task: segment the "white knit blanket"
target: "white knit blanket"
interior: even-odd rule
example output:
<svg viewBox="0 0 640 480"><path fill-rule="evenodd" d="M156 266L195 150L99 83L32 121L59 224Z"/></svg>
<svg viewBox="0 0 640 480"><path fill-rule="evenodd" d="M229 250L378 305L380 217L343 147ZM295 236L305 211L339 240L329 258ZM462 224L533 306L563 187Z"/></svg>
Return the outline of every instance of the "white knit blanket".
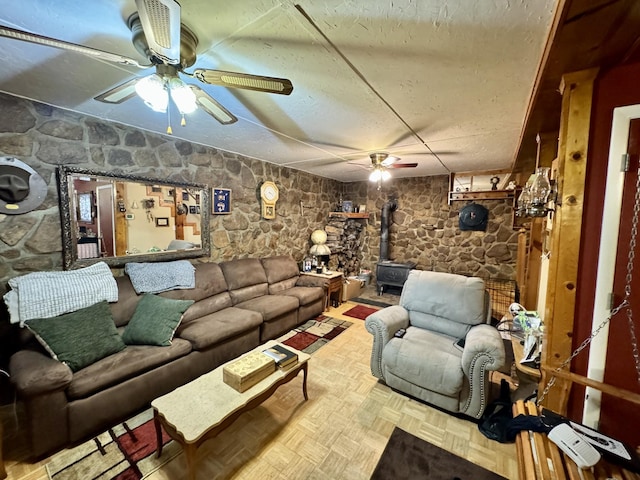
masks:
<svg viewBox="0 0 640 480"><path fill-rule="evenodd" d="M11 288L3 297L9 310L11 323L19 323L23 327L25 322L37 318L49 318L91 306L101 301L116 302L118 298L118 291L116 282L107 264L102 261L93 265L78 270L55 272L35 272L10 279L8 283Z"/></svg>
<svg viewBox="0 0 640 480"><path fill-rule="evenodd" d="M195 288L195 267L189 262L185 260L178 261L151 263L142 263L130 262L125 265L125 273L129 276L136 293L158 293L170 290L179 289L190 289Z"/></svg>

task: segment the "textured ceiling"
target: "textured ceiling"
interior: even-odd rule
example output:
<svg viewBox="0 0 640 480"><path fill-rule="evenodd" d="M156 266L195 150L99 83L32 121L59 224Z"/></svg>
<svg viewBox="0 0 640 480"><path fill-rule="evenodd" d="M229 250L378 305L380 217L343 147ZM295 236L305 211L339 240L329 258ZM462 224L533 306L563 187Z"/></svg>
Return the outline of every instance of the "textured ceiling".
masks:
<svg viewBox="0 0 640 480"><path fill-rule="evenodd" d="M238 122L224 127L200 110L189 115L184 129L175 113L172 118L174 136L259 159L343 181L363 180L368 177L369 152L382 151L401 157L402 162L418 162L418 168L393 169L392 176L421 176L512 167L529 101L554 12L556 1L466 0L369 0L365 2L329 0L301 0L297 3L269 0L216 1L206 0L182 0L182 20L199 38L195 67L210 68L289 78L295 87L292 95L284 96L206 85L200 86L239 118ZM165 114L152 112L137 96L117 106L94 101L95 96L127 80L154 72L111 64L75 53L0 37L0 91L163 134L168 122ZM127 20L135 10L134 0L48 1L42 0L0 1L0 24L146 61L131 44ZM184 76L186 82L198 83L195 79Z"/></svg>

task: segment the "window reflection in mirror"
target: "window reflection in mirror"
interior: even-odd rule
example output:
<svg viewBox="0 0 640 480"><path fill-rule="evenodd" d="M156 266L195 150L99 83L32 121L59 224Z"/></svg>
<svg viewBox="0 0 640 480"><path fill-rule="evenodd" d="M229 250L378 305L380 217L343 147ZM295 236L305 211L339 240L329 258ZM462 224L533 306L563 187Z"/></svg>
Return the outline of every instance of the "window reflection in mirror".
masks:
<svg viewBox="0 0 640 480"><path fill-rule="evenodd" d="M100 260L114 266L122 265L128 261L149 261L196 257L209 254L209 191L206 185L171 182L148 178L83 170L61 166L58 173L63 233L63 249L65 268L72 268Z"/></svg>

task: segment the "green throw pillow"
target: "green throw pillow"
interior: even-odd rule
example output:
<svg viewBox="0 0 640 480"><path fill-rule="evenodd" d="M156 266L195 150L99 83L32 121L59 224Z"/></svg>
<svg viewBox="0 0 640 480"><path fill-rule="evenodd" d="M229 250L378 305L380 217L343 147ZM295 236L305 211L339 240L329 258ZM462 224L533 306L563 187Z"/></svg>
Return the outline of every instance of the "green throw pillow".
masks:
<svg viewBox="0 0 640 480"><path fill-rule="evenodd" d="M176 330L182 318L182 315L194 301L190 300L180 300L170 299L151 294L143 294L130 321L123 332L122 339L127 345L146 345L169 346Z"/></svg>
<svg viewBox="0 0 640 480"><path fill-rule="evenodd" d="M32 331L40 342L51 355L55 359L68 365L75 372L105 357L123 350L125 346L115 326L108 303L103 301L92 306L56 317L30 320L26 323L27 328Z"/></svg>

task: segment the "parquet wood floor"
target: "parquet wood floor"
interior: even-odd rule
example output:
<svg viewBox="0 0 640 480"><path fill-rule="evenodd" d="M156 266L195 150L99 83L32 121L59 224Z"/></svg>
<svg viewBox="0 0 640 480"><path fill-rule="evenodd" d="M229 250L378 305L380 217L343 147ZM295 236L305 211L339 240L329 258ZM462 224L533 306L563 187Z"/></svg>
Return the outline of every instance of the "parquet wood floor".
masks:
<svg viewBox="0 0 640 480"><path fill-rule="evenodd" d="M340 315L356 304L347 302L329 310L328 315L352 321L354 325L314 354L310 361L308 385L309 400L304 402L301 389L302 376L279 389L271 398L255 409L245 414L220 435L204 444L198 452L197 475L198 480L227 479L268 480L369 479L395 425L417 436L510 479L518 478L514 445L493 442L484 437L473 422L450 415L399 394L378 383L369 370L372 337L365 329L363 321ZM6 465L10 480L48 480L43 461L37 464L14 461L9 454ZM148 480L180 480L186 478L184 455L180 455L150 476ZM17 438L5 431L5 450L13 448L9 444ZM5 412L3 420L5 427L15 420Z"/></svg>

